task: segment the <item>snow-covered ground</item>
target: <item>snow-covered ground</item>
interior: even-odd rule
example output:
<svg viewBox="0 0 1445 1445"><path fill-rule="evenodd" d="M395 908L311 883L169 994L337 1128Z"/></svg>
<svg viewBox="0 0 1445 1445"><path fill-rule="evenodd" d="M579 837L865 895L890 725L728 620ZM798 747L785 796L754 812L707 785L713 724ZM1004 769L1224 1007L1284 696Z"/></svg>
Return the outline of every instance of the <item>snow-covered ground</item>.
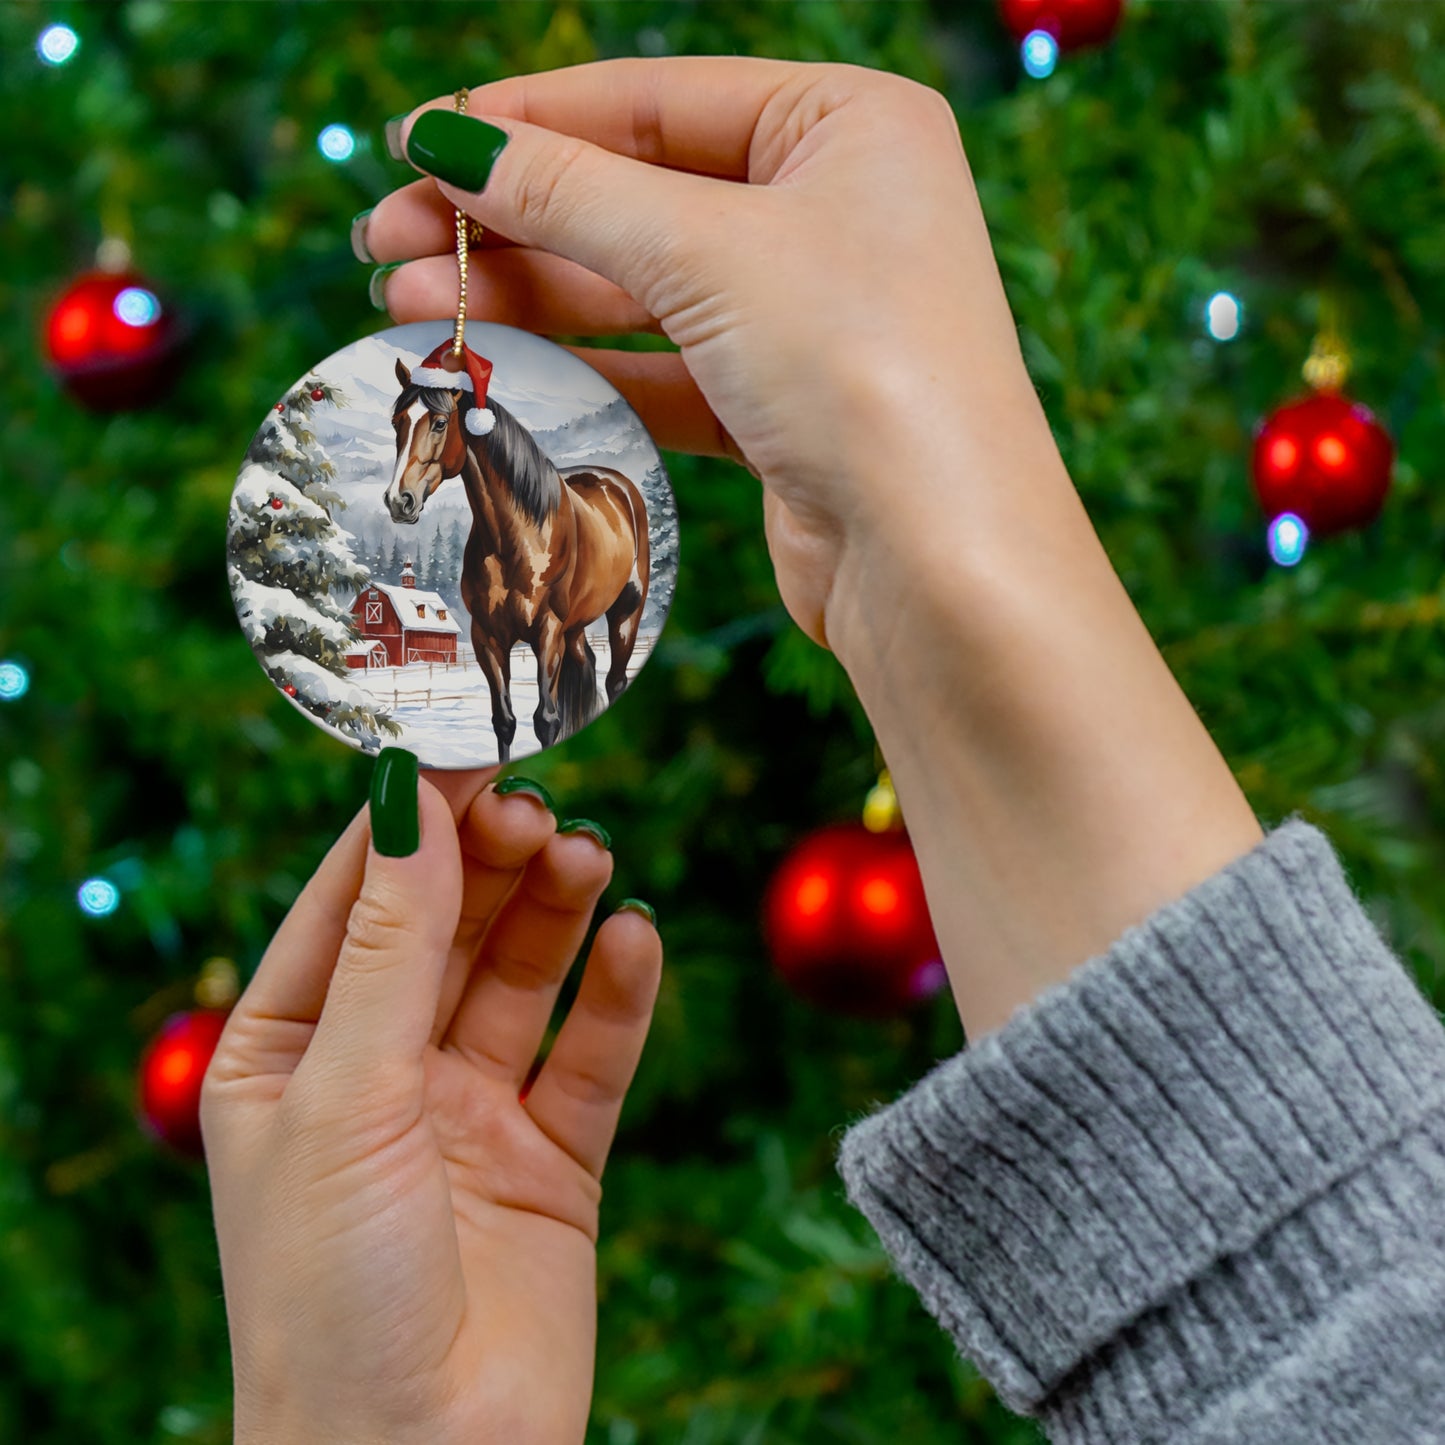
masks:
<svg viewBox="0 0 1445 1445"><path fill-rule="evenodd" d="M385 745L403 747L415 753L424 765L445 768L487 767L498 761L491 716L490 692L482 669L469 656L466 665L414 664L406 667L357 670L351 678L373 698L377 709L388 714L403 729L401 737L384 739ZM511 753L514 760L540 751L533 729L533 717L539 701L536 661L531 649L520 643L513 651L511 695L517 722ZM606 707L605 680L609 657L605 634L591 639L597 663L599 701ZM627 666L630 683L648 657L658 634L642 632Z"/></svg>

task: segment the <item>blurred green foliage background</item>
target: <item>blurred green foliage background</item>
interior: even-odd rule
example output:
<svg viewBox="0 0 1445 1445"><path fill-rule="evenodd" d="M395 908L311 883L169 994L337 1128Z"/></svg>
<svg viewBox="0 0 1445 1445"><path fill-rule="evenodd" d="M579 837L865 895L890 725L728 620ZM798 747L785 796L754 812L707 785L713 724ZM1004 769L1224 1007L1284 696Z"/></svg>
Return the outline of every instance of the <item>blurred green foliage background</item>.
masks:
<svg viewBox="0 0 1445 1445"><path fill-rule="evenodd" d="M201 960L230 954L247 974L301 883L366 793L368 763L294 714L264 679L234 621L222 564L226 503L245 446L268 405L315 361L382 324L346 242L350 216L411 176L380 145L383 119L463 84L610 55L731 52L882 66L940 87L954 103L1033 373L1080 491L1133 598L1266 823L1299 810L1332 834L1375 916L1438 1002L1445 994L1443 549L1442 319L1445 302L1445 8L1422 4L1134 0L1116 42L1029 82L989 3L619 0L615 3L20 3L0 8L0 397L0 652L31 669L32 690L0 715L0 1440L52 1445L230 1440L230 1362L205 1171L148 1141L134 1122L134 1065L161 1020L187 1005ZM670 957L656 1024L606 1180L595 1445L1034 1441L951 1349L844 1198L831 1160L840 1128L963 1043L947 999L892 1023L838 1021L790 998L769 974L756 909L775 861L810 826L856 812L876 766L869 730L836 664L789 625L771 582L756 482L729 464L668 457L683 525L681 578L664 642L634 688L590 730L521 769L548 782L568 814L604 819L616 838L616 898L637 893L656 903ZM1313 547L1297 569L1272 568L1246 473L1253 424L1292 394L1326 297L1339 307L1356 366L1350 391L1377 409L1401 449L1392 499L1374 529ZM195 350L164 406L105 418L80 410L45 371L38 337L45 308L108 234L128 240L137 265L195 324ZM1205 338L1203 304L1220 287L1244 299L1245 332L1227 345ZM118 913L91 921L75 908L76 885L99 872L124 890ZM39 64L35 37L57 20L74 25L82 47L64 68ZM328 164L314 142L335 121L361 138L350 162Z"/></svg>

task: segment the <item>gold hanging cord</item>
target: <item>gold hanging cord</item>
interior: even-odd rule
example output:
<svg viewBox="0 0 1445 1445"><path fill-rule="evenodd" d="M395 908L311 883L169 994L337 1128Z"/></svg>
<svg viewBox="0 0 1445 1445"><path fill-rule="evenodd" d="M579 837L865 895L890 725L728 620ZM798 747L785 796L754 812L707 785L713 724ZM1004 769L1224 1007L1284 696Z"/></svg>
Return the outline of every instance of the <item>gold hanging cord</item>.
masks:
<svg viewBox="0 0 1445 1445"><path fill-rule="evenodd" d="M453 364L449 369L462 370L467 307L468 271L468 246L480 244L484 233L481 224L470 218L461 210L456 210L455 215L457 260L459 277L459 296L453 347L449 357ZM460 88L454 94L454 108L459 113L466 114L470 91L466 88Z"/></svg>

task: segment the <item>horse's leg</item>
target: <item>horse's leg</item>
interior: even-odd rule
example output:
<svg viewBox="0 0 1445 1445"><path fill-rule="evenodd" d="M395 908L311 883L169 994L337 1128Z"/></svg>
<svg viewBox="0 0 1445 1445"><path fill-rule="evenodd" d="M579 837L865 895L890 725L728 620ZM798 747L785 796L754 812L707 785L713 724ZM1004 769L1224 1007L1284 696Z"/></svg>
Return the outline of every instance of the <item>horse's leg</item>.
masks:
<svg viewBox="0 0 1445 1445"><path fill-rule="evenodd" d="M606 689L609 706L627 686L627 668L634 649L646 599L644 594L630 582L621 595L607 612L610 662L606 680Z"/></svg>
<svg viewBox="0 0 1445 1445"><path fill-rule="evenodd" d="M560 731L560 712L558 690L566 642L560 619L555 613L547 611L539 621L532 648L537 658L539 701L534 717L534 728L539 746L546 747L556 741Z"/></svg>
<svg viewBox="0 0 1445 1445"><path fill-rule="evenodd" d="M510 647L489 633L474 619L472 625L473 648L488 681L492 702L492 717L498 753L498 763L505 763L509 760L510 748L516 729L516 720L510 695Z"/></svg>

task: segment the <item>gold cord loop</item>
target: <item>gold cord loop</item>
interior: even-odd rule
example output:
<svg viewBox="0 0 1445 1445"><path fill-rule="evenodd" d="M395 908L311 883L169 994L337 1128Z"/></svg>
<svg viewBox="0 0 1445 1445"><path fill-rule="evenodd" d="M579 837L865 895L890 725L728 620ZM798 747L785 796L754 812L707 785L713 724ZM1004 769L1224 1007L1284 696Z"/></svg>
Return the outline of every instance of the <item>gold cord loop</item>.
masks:
<svg viewBox="0 0 1445 1445"><path fill-rule="evenodd" d="M455 214L457 259L459 279L459 296L452 355L459 360L463 356L467 307L469 245L479 245L484 233L481 224L466 216L463 211L457 210ZM459 113L466 114L469 98L468 88L461 88L454 93L454 108Z"/></svg>

